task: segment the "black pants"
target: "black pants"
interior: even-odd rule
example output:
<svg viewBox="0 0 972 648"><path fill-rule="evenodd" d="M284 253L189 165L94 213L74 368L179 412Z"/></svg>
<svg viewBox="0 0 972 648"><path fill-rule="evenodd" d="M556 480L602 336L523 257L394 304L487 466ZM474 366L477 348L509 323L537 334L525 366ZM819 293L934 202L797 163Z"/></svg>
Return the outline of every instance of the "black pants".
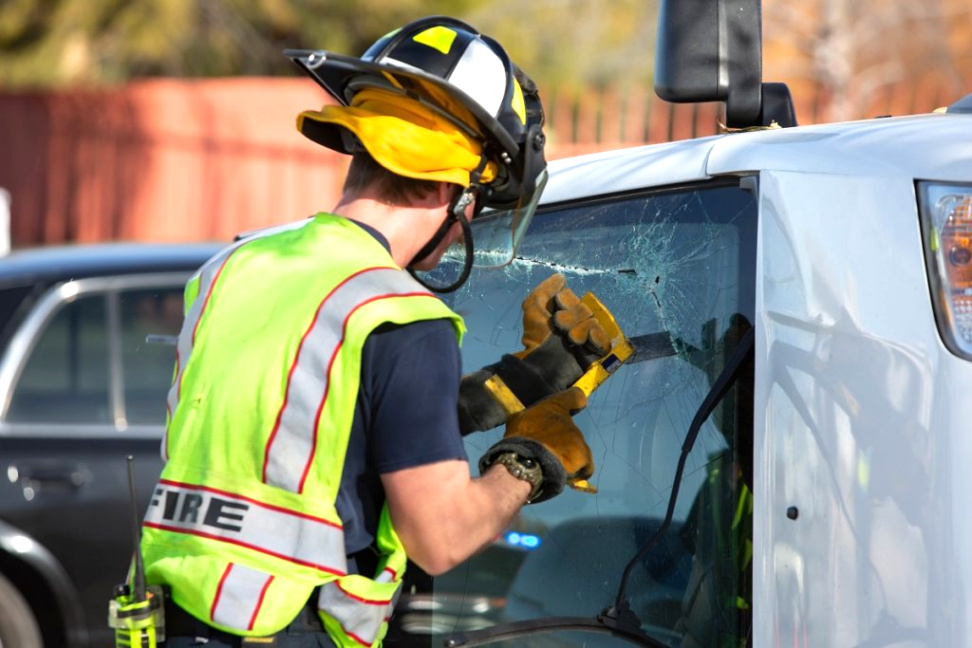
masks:
<svg viewBox="0 0 972 648"><path fill-rule="evenodd" d="M287 634L286 632L279 634L273 638L273 643L257 643L251 640L244 644L244 638L215 631L216 635L207 638L201 637L169 637L163 645L166 648L251 648L304 648L333 648L334 645L327 636L316 633Z"/></svg>
<svg viewBox="0 0 972 648"><path fill-rule="evenodd" d="M265 643L224 632L210 627L190 615L167 598L165 611L167 641L163 644L165 648L274 648L337 648L324 630L316 609L317 596L315 592L293 622L275 636L273 643ZM378 558L376 552L372 549L365 549L347 558L350 573L376 573ZM416 589L421 592L432 592L432 578L409 561L403 585L404 590ZM415 646L427 646L428 642L403 633L393 624L382 644L390 647L407 648Z"/></svg>
<svg viewBox="0 0 972 648"><path fill-rule="evenodd" d="M166 619L166 641L162 645L166 648L187 648L191 647L222 648L335 648L335 645L324 631L314 605L309 604L303 608L300 614L286 628L275 635L272 642L262 639L249 639L213 628L194 618L171 601L167 601L165 613Z"/></svg>

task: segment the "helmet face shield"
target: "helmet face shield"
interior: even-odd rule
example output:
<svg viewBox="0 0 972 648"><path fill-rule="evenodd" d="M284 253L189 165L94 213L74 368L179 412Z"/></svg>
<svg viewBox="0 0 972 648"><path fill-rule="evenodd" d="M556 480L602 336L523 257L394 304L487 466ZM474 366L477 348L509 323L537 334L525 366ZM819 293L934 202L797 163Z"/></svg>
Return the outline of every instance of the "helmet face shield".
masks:
<svg viewBox="0 0 972 648"><path fill-rule="evenodd" d="M545 169L538 175L536 183L531 193L518 205L510 208L492 211L475 219L471 225L474 247L473 266L481 268L501 268L512 262L537 208L547 180L547 173ZM443 258L455 261L463 261L466 252L463 242L458 241L447 250Z"/></svg>

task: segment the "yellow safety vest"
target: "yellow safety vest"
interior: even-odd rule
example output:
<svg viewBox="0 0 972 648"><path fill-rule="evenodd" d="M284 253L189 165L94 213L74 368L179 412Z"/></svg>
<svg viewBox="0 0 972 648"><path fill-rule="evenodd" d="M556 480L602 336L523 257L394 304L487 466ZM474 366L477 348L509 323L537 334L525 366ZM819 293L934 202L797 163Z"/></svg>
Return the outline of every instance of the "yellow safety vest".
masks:
<svg viewBox="0 0 972 648"><path fill-rule="evenodd" d="M186 286L186 317L178 343L163 454L167 461L144 520L142 548L149 583L170 585L174 602L208 625L239 635L265 636L284 629L319 586L318 606L326 631L340 647L379 645L399 591L407 557L384 507L376 537L381 557L375 577L347 573L344 533L335 507L359 387L362 347L369 334L380 324L446 318L453 321L459 340L465 330L461 318L397 266L382 245L352 221L320 213L305 225L238 243L208 261Z"/></svg>

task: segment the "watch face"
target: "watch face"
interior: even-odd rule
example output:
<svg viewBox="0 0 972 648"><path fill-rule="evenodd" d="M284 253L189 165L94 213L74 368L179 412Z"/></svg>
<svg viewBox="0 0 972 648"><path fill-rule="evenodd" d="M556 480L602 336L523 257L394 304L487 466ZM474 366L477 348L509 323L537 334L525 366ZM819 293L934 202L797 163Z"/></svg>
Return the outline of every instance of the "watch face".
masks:
<svg viewBox="0 0 972 648"><path fill-rule="evenodd" d="M532 502L537 495L539 495L543 481L543 475L539 463L530 459L525 459L513 452L505 452L498 456L494 462L502 464L512 476L528 482L532 486L532 490L526 503Z"/></svg>

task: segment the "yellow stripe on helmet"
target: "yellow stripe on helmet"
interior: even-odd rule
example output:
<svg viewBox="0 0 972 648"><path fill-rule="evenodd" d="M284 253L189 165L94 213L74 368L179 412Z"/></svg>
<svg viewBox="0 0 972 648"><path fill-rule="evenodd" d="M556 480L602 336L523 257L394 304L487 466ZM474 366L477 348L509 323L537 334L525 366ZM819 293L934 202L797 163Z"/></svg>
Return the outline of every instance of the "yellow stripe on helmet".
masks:
<svg viewBox="0 0 972 648"><path fill-rule="evenodd" d="M526 123L526 114L524 98L521 87L518 81L515 78L513 81L514 91L511 103L511 107L525 126Z"/></svg>
<svg viewBox="0 0 972 648"><path fill-rule="evenodd" d="M417 42L433 48L447 55L457 35L455 31L443 26L434 26L414 36L413 40Z"/></svg>

